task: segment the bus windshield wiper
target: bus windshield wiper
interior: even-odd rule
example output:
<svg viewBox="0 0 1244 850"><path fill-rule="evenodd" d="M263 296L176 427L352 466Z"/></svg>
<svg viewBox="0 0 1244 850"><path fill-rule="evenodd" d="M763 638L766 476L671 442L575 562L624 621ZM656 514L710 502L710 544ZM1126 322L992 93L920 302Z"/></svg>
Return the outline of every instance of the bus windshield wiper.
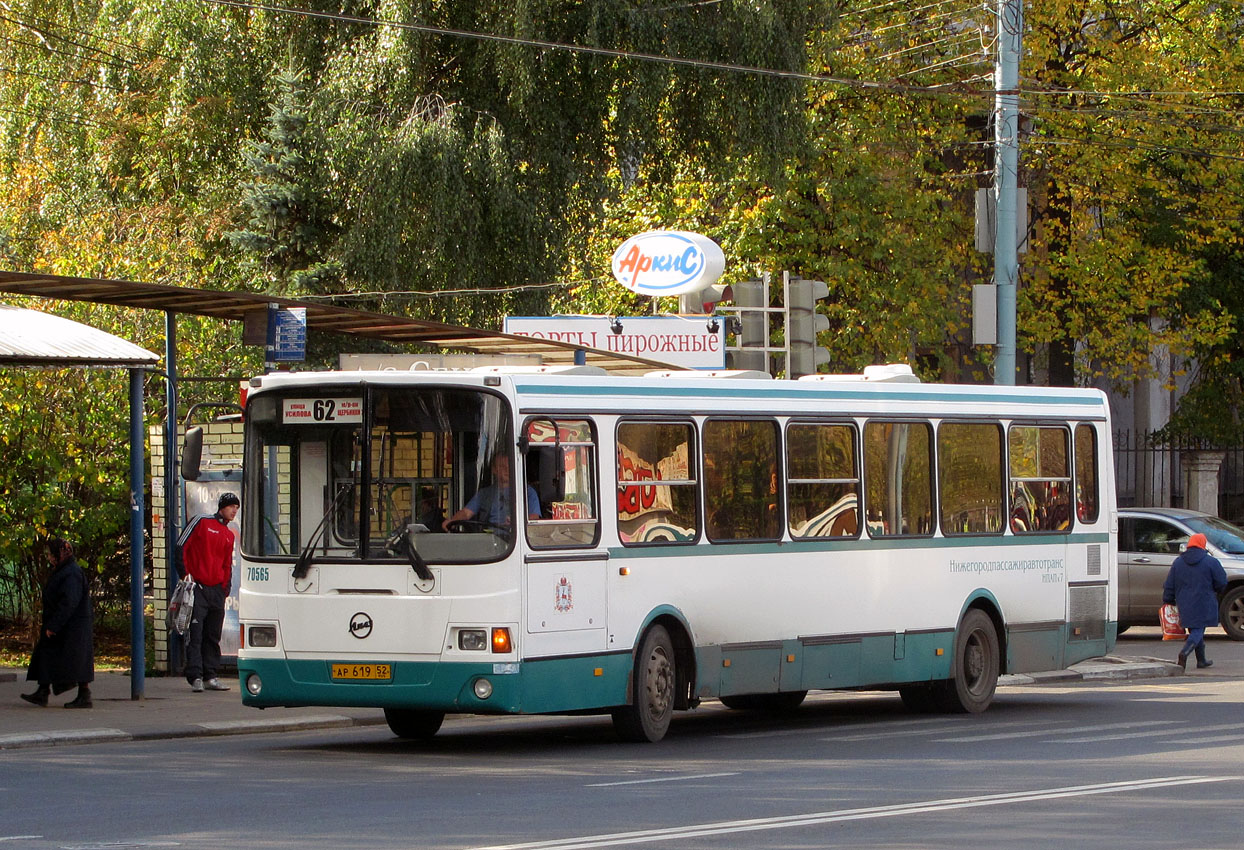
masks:
<svg viewBox="0 0 1244 850"><path fill-rule="evenodd" d="M391 551L401 551L406 557L417 576L423 581L435 581L435 576L428 567L426 562L418 552L413 541L413 533L411 525L399 528L388 540L386 546Z"/></svg>
<svg viewBox="0 0 1244 850"><path fill-rule="evenodd" d="M349 491L351 487L347 486L340 489L334 498L310 537L301 551L292 571L292 577L296 579L305 578L314 558L313 551L326 530L328 521L339 505L344 495Z"/></svg>

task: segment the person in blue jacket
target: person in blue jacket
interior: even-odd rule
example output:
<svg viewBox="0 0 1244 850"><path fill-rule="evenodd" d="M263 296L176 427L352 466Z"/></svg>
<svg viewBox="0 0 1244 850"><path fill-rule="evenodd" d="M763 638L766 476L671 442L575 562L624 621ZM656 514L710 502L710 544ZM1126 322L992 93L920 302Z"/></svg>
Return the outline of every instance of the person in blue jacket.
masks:
<svg viewBox="0 0 1244 850"><path fill-rule="evenodd" d="M1205 534L1195 533L1189 539L1185 551L1178 556L1172 565L1164 584L1163 601L1167 604L1175 604L1179 612L1180 623L1189 633L1176 661L1185 669L1189 653L1195 651L1198 668L1209 668L1213 662L1206 659L1204 636L1206 628L1218 625L1219 594L1227 587L1225 571L1219 561L1207 552L1207 540Z"/></svg>

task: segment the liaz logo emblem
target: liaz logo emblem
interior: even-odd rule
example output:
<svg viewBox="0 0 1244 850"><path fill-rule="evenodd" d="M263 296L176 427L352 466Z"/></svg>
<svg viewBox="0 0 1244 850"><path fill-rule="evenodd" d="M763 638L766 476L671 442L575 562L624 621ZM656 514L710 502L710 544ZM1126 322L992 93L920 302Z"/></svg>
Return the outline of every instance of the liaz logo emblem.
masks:
<svg viewBox="0 0 1244 850"><path fill-rule="evenodd" d="M555 587L555 610L560 613L567 613L573 608L572 593L572 587L567 577L562 576Z"/></svg>
<svg viewBox="0 0 1244 850"><path fill-rule="evenodd" d="M371 633L373 626L373 621L370 615L363 612L358 612L353 615L349 623L349 631L352 636L359 639L367 638Z"/></svg>

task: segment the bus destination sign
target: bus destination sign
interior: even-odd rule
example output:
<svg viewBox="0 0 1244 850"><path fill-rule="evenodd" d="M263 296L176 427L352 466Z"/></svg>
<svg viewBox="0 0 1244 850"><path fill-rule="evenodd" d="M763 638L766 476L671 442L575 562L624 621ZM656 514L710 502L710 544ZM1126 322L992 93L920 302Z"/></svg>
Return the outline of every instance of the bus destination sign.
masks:
<svg viewBox="0 0 1244 850"><path fill-rule="evenodd" d="M361 423L363 419L363 406L361 397L346 398L334 397L315 398L283 399L282 422L286 424Z"/></svg>

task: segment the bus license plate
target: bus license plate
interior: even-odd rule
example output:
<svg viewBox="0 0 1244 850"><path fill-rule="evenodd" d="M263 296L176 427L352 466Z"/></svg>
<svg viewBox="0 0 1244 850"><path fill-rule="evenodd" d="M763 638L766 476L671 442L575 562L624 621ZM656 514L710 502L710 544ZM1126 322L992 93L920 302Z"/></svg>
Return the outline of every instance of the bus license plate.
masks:
<svg viewBox="0 0 1244 850"><path fill-rule="evenodd" d="M390 680L392 676L392 669L390 664L331 664L331 677L335 680Z"/></svg>

